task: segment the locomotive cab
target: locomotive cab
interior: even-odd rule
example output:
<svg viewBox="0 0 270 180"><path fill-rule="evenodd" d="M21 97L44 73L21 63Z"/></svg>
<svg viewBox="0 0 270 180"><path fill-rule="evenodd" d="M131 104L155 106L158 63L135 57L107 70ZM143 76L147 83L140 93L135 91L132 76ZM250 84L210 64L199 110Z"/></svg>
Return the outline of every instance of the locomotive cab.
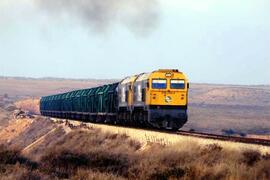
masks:
<svg viewBox="0 0 270 180"><path fill-rule="evenodd" d="M159 70L148 74L142 74L138 76L134 83L134 98L133 111L135 115L139 113L139 118L148 124L155 127L159 128L174 129L178 129L186 123L187 119L187 107L188 99L187 101L188 91L188 81L185 75L177 70Z"/></svg>
<svg viewBox="0 0 270 180"><path fill-rule="evenodd" d="M177 70L158 70L160 71L153 72L149 78L149 97L147 102L149 110L148 109L150 123L155 123L159 127L163 127L167 129L177 129L185 124L187 120L188 88L188 81L185 75Z"/></svg>

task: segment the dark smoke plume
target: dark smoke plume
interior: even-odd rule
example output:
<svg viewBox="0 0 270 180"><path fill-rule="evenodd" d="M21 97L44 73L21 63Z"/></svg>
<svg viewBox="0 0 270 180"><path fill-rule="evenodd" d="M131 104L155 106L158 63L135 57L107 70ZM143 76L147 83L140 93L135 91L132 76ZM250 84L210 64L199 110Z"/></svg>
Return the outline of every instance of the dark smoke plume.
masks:
<svg viewBox="0 0 270 180"><path fill-rule="evenodd" d="M147 35L155 29L159 23L160 10L158 0L35 0L38 6L47 11L54 16L65 16L78 18L82 22L93 30L97 32L105 32L111 27L117 24L121 24L125 26L133 32L137 34L143 35Z"/></svg>

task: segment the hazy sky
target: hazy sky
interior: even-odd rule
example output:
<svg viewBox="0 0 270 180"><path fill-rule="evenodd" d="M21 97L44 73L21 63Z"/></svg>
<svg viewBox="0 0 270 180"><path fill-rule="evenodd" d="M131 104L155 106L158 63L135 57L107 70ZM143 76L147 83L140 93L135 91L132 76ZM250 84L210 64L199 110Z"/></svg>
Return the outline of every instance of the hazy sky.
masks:
<svg viewBox="0 0 270 180"><path fill-rule="evenodd" d="M64 7L59 3L54 6L53 2L65 0L42 0L50 3L41 5L33 2L39 0L0 0L0 76L56 77L75 78L121 78L128 75L151 71L161 68L177 68L186 73L192 82L247 84L270 84L270 0L161 0L145 5L142 0L135 0L139 3L114 5L112 9L106 9L102 12L103 5L98 6L101 11L99 15L93 14L97 9L72 4ZM100 19L106 19L106 23L99 23ZM76 0L68 0L68 2L76 2Z"/></svg>

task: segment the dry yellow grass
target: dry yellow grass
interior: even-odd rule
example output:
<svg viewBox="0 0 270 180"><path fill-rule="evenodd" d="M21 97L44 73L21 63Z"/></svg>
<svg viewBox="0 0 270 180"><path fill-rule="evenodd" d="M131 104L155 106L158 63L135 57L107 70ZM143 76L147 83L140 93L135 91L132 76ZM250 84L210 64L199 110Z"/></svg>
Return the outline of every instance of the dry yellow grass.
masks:
<svg viewBox="0 0 270 180"><path fill-rule="evenodd" d="M172 134L159 132L151 130L145 130L133 128L122 127L116 126L112 126L100 124L86 123L87 126L93 128L99 128L104 133L125 134L131 138L143 144L152 143L157 143L163 145L177 145L175 146L181 149L186 147L187 144L187 146L191 146L192 144L196 144L202 146L204 146L210 144L217 144L228 150L243 151L247 149L250 149L258 151L264 154L269 153L270 153L270 148L265 146L258 145L244 144L245 143L232 142L216 140L204 139L205 138L190 137ZM75 121L68 121L70 122L76 126L80 126L81 122Z"/></svg>
<svg viewBox="0 0 270 180"><path fill-rule="evenodd" d="M9 125L0 131L0 143L4 143L8 142L13 139L17 137L28 128L32 124L33 120L34 119L22 119L18 120L14 119L9 121Z"/></svg>
<svg viewBox="0 0 270 180"><path fill-rule="evenodd" d="M8 123L9 119L10 121L11 112L9 112L1 108L0 109L0 130L5 127Z"/></svg>
<svg viewBox="0 0 270 180"><path fill-rule="evenodd" d="M16 102L15 103L16 107L25 111L29 111L31 113L36 114L40 114L39 106L40 104L40 99L38 98L28 98L30 99L26 99L20 100Z"/></svg>
<svg viewBox="0 0 270 180"><path fill-rule="evenodd" d="M153 131L96 124L90 124L83 125L79 122L71 121L71 125L62 120L54 119L56 123L43 133L39 133L45 128L39 125L46 123L49 119L36 118L34 123L22 133L24 137L16 140L24 142L26 137L31 139L22 147L26 150L22 154L27 157L22 157L21 153L10 150L6 150L0 147L0 176L16 177L15 179L25 178L52 179L64 178L68 179L176 179L251 179L270 179L270 156L269 149L264 149L260 146L247 145L239 143L225 142L180 136L165 133L161 133ZM25 120L21 119L17 121L21 123Z"/></svg>

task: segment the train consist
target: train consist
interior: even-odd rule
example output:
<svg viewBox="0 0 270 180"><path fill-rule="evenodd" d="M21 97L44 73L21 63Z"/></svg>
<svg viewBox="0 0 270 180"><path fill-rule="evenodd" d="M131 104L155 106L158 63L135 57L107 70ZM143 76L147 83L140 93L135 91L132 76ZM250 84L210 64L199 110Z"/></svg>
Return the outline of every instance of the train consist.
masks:
<svg viewBox="0 0 270 180"><path fill-rule="evenodd" d="M138 75L127 77L120 82L93 88L79 90L50 96L42 97L40 103L40 111L42 115L52 117L78 120L88 122L96 122L118 124L125 125L144 126L156 128L177 130L183 126L187 121L188 93L189 84L185 74L176 70L158 70L151 73L143 73Z"/></svg>

